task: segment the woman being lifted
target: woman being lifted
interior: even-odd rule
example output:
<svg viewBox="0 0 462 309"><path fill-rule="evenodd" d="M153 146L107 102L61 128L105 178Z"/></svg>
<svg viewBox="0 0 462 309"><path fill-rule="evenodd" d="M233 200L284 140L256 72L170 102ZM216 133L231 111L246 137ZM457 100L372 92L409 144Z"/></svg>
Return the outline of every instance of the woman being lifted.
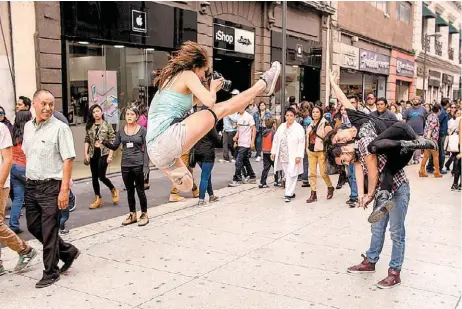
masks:
<svg viewBox="0 0 462 309"><path fill-rule="evenodd" d="M213 128L218 120L243 109L256 97L263 93L268 96L272 95L279 77L281 66L279 62L273 62L269 70L262 74L261 78L249 89L224 102L216 104L216 93L222 88L223 78L210 80L210 91L202 84L207 82L207 72L209 72L209 60L206 50L200 45L194 42L188 41L183 44L181 48L169 61L166 67L159 71L154 83L159 89L152 101L148 114L147 147L149 157L153 164L164 171L176 187L181 191L185 192L191 190L193 182L192 176L181 160L177 160L184 153L189 150L204 136ZM208 108L195 113L186 118L186 116L193 106L199 102Z"/></svg>

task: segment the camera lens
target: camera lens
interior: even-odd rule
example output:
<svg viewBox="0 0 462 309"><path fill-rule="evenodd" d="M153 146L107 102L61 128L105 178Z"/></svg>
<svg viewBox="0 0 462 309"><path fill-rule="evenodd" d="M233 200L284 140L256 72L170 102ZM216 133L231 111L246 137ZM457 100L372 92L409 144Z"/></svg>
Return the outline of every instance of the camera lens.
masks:
<svg viewBox="0 0 462 309"><path fill-rule="evenodd" d="M229 92L231 89L232 82L228 80L223 80L223 82L222 89L227 92Z"/></svg>

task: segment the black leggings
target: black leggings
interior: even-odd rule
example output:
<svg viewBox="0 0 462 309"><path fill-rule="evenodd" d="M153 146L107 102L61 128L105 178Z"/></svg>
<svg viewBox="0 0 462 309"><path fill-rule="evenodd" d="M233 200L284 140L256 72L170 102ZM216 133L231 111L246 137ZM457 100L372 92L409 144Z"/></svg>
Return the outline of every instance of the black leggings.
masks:
<svg viewBox="0 0 462 309"><path fill-rule="evenodd" d="M108 165L107 161L108 155L101 156L101 148L95 148L93 156L90 160L90 166L92 177L92 183L95 195L101 197L100 187L99 180L105 184L111 191L114 189L114 186L110 180L106 176L107 169Z"/></svg>
<svg viewBox="0 0 462 309"><path fill-rule="evenodd" d="M147 199L145 194L144 183L143 165L135 167L121 167L123 181L127 191L128 202L129 206L130 212L136 212L135 188L140 202L140 207L142 212L147 212Z"/></svg>
<svg viewBox="0 0 462 309"><path fill-rule="evenodd" d="M368 145L368 152L376 154L382 154L387 156L387 162L385 165L381 174L380 190L385 190L391 193L393 186L393 176L400 170L406 166L413 156L413 152L409 152L405 154L400 154L402 148L400 141L404 140L408 141L417 139L417 136L413 130L408 124L401 122L397 122L388 128Z"/></svg>
<svg viewBox="0 0 462 309"><path fill-rule="evenodd" d="M461 159L459 159L455 158L453 169L454 173L454 178L453 185L458 185L460 184L461 168Z"/></svg>

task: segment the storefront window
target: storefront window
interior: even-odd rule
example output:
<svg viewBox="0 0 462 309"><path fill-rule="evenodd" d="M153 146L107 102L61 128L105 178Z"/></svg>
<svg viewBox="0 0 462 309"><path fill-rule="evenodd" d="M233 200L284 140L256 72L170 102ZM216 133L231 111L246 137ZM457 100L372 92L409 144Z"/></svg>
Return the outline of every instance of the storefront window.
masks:
<svg viewBox="0 0 462 309"><path fill-rule="evenodd" d="M301 102L300 101L300 88L301 72L301 68L297 65L286 65L286 81L285 94L285 98L281 98L282 94L280 90L277 92L275 94L276 103L279 104L283 102L287 103L290 96L294 96L297 103Z"/></svg>
<svg viewBox="0 0 462 309"><path fill-rule="evenodd" d="M151 101L154 93L152 82L152 73L155 69L163 67L167 62L169 53L164 51L155 51L154 49L134 48L115 45L106 45L90 44L86 42L67 42L67 96L68 100L67 115L72 128L77 155L73 178L89 177L90 173L89 167L83 165L83 148L85 132L85 124L88 119L89 108L94 104L99 104L103 109L106 121L112 124L116 131L123 122L123 116L124 108L133 100L137 99L147 104ZM109 168L108 173L120 171L120 151L114 155L114 159Z"/></svg>
<svg viewBox="0 0 462 309"><path fill-rule="evenodd" d="M364 97L363 96L362 89L363 80L363 75L361 72L345 70L342 69L340 75L340 87L344 93L348 96L351 95L356 95L360 98Z"/></svg>
<svg viewBox="0 0 462 309"><path fill-rule="evenodd" d="M377 98L377 91L378 81L378 77L374 75L364 74L364 94L367 95L371 93L375 95Z"/></svg>
<svg viewBox="0 0 462 309"><path fill-rule="evenodd" d="M396 102L400 102L401 100L408 101L409 99L409 92L410 84L411 83L398 80L396 82L396 95L395 100Z"/></svg>

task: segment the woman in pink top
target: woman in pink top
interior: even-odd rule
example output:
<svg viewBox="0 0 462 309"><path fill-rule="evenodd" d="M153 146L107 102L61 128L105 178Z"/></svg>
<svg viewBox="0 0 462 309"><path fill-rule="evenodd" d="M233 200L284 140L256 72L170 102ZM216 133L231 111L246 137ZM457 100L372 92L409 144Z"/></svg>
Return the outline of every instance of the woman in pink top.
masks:
<svg viewBox="0 0 462 309"><path fill-rule="evenodd" d="M147 122L148 110L146 104L145 104L139 100L134 100L136 101L131 102L132 107L133 107L137 108L140 113L140 114L137 124L147 129ZM145 173L144 182L144 187L146 191L150 188L149 181L149 168L147 173Z"/></svg>
<svg viewBox="0 0 462 309"><path fill-rule="evenodd" d="M22 232L19 221L21 210L24 200L26 176L26 158L24 153L22 150L22 145L24 133L24 127L27 122L32 119L32 114L28 111L17 111L12 133L12 139L13 145L12 150L13 162L11 170L11 188L13 192L11 214L10 212L9 228L17 234Z"/></svg>

